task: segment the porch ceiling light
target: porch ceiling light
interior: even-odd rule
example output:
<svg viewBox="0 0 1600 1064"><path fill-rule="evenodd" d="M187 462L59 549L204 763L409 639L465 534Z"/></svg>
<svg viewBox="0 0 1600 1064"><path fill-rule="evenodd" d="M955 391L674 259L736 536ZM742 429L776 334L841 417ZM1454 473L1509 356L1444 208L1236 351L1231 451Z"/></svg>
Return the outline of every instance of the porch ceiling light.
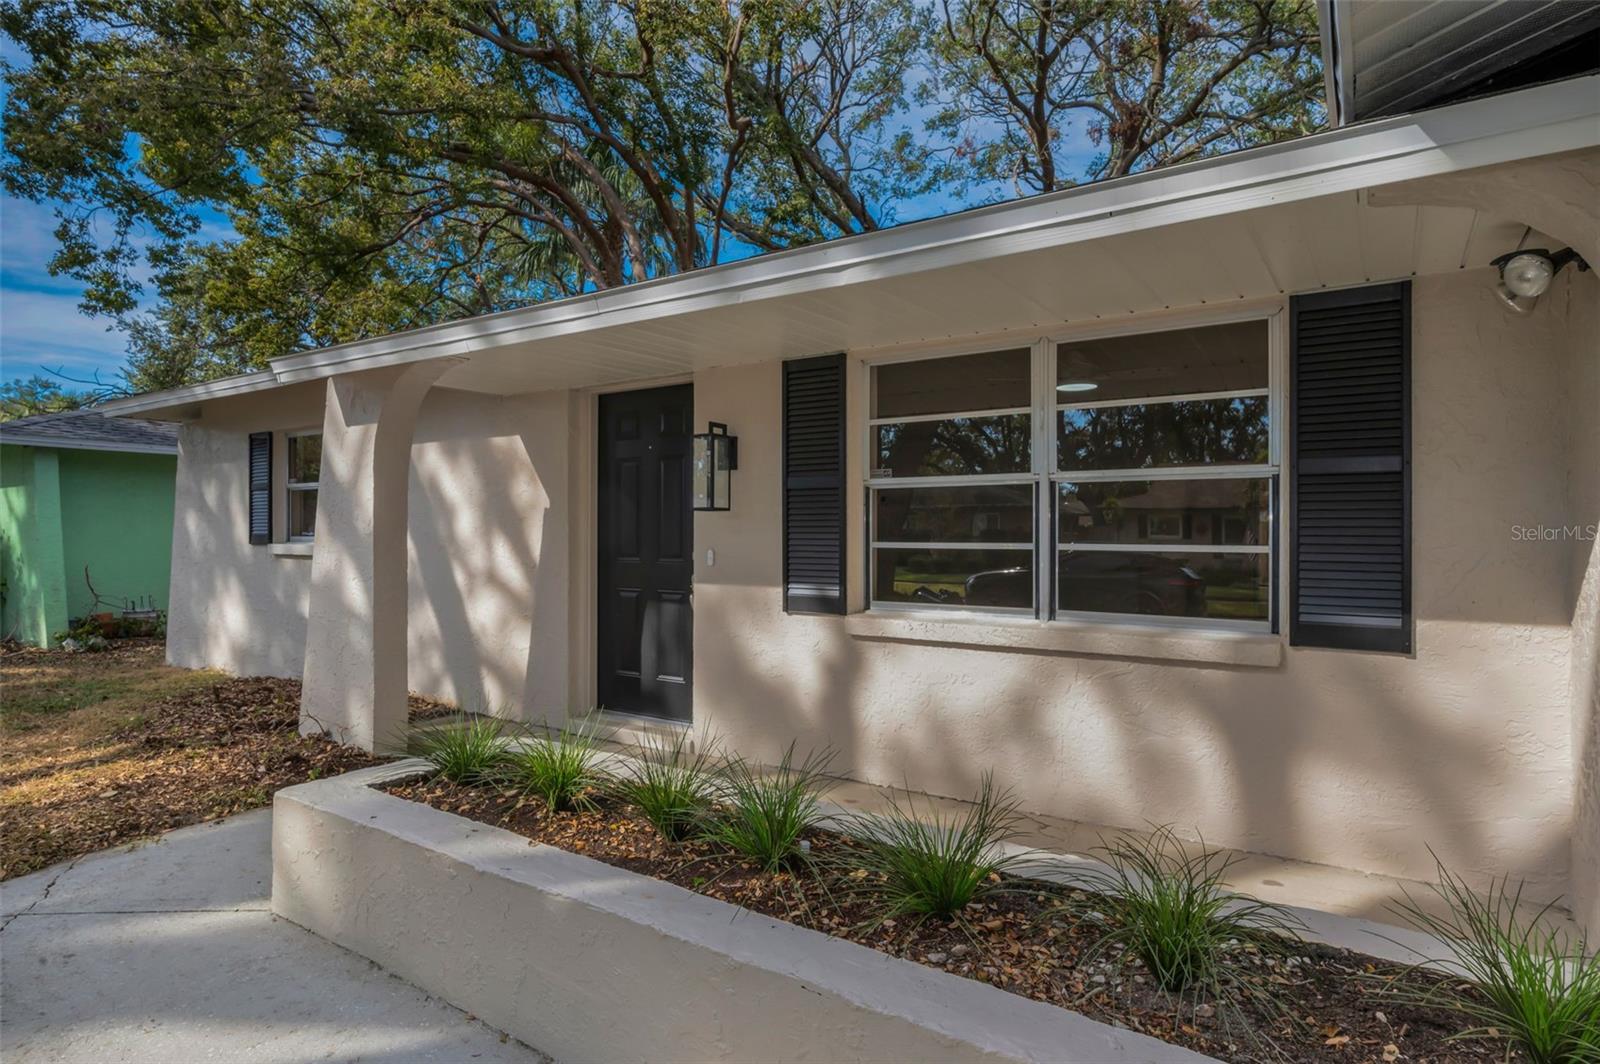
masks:
<svg viewBox="0 0 1600 1064"><path fill-rule="evenodd" d="M1082 393L1094 391L1099 387L1098 383L1087 381L1071 381L1058 384L1057 391L1061 393Z"/></svg>
<svg viewBox="0 0 1600 1064"><path fill-rule="evenodd" d="M731 508L731 471L737 469L737 438L729 435L726 424L708 421L708 431L693 435L693 508L698 511L725 511Z"/></svg>
<svg viewBox="0 0 1600 1064"><path fill-rule="evenodd" d="M1496 292L1508 306L1520 313L1527 313L1538 299L1550 286L1556 273L1569 263L1576 262L1580 270L1588 270L1588 264L1571 247L1554 253L1544 249L1528 249L1509 252L1494 259L1491 264L1498 268L1500 276Z"/></svg>

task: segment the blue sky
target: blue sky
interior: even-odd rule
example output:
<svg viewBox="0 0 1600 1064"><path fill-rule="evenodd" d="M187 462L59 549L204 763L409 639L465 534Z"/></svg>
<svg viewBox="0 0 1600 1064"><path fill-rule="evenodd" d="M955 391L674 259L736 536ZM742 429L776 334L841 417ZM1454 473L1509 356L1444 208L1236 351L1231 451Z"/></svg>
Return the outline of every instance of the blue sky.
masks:
<svg viewBox="0 0 1600 1064"><path fill-rule="evenodd" d="M124 340L120 332L108 332L106 319L87 316L77 309L82 286L68 278L51 277L44 266L57 247L53 233L56 224L51 207L8 197L0 198L0 374L5 380L58 369L71 376L89 378L98 371L103 379L114 379L124 357Z"/></svg>
<svg viewBox="0 0 1600 1064"><path fill-rule="evenodd" d="M0 380L58 373L82 380L116 381L126 356L125 337L104 318L84 314L77 308L84 286L67 277L52 277L45 266L57 248L53 232L57 223L52 206L0 196ZM897 215L903 221L948 212L964 205L960 197L938 194L900 205ZM206 228L206 236L221 239L232 232L219 215ZM148 306L154 293L148 287L143 295Z"/></svg>
<svg viewBox="0 0 1600 1064"><path fill-rule="evenodd" d="M52 203L39 204L0 195L0 381L56 372L81 381L117 382L126 356L126 337L105 318L88 315L78 309L83 286L67 277L52 277L45 266L57 248L53 232L57 224ZM1010 197L1013 190L995 187L962 196L950 191L936 192L898 205L894 216L901 222L947 213L970 204ZM204 238L221 240L233 232L223 216L204 211ZM1080 134L1074 151L1062 153L1062 161L1075 168L1087 165L1095 151ZM0 35L0 56L13 61L20 57L13 41ZM901 120L919 125L925 116L919 107ZM144 307L152 304L153 292L147 284Z"/></svg>

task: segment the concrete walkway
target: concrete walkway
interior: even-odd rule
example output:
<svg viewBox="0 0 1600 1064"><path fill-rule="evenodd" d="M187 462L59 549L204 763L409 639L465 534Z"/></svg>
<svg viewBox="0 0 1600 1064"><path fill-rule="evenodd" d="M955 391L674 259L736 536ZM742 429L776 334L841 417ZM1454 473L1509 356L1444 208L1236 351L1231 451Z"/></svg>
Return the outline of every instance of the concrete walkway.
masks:
<svg viewBox="0 0 1600 1064"><path fill-rule="evenodd" d="M221 822L181 829L148 844L97 854L0 885L0 1055L7 1064L210 1061L293 1064L315 1061L410 1062L507 1062L547 1064L547 1058L356 956L270 914L270 810L260 810Z"/></svg>

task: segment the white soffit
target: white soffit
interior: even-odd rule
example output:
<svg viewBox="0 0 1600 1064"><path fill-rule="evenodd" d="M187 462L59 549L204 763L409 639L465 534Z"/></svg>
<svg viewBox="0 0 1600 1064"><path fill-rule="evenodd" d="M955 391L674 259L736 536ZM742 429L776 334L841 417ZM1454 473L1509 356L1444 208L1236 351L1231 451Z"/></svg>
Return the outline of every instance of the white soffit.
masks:
<svg viewBox="0 0 1600 1064"><path fill-rule="evenodd" d="M1171 307L1226 302L1484 264L1521 238L1522 225L1459 207L1367 207L1362 189L1600 144L1600 76L1557 83L1188 164L555 302L278 358L266 372L108 403L107 412L148 415L184 404L295 382L449 356L467 356L439 384L495 392L601 385L731 364L1123 316Z"/></svg>

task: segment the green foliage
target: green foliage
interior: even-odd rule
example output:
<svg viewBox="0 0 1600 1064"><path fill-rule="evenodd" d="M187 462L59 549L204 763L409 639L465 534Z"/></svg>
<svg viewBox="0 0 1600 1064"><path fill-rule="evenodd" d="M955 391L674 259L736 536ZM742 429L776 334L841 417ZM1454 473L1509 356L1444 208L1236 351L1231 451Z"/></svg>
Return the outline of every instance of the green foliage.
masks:
<svg viewBox="0 0 1600 1064"><path fill-rule="evenodd" d="M952 917L968 904L981 899L1000 886L999 874L1021 861L1021 855L1005 855L1001 845L1017 837L1022 820L1017 804L1008 791L996 794L992 773L986 773L976 799L960 814L942 815L932 808L919 813L913 799L892 798L887 813L854 817L849 830L863 845L848 850L846 860L854 869L867 872L859 888L877 898L880 919L909 915Z"/></svg>
<svg viewBox="0 0 1600 1064"><path fill-rule="evenodd" d="M0 5L0 25L24 58L6 68L4 188L20 198L64 203L51 270L83 281L86 309L133 319L142 267L153 275L163 301L134 331L136 386L221 375L303 346L322 345L680 271L716 261L734 241L764 250L877 227L891 199L927 187L908 135L905 79L925 16L916 0L866 0L618 4L603 0L372 4L349 0L192 3L187 0L11 0ZM217 239L203 229L204 212L220 212L239 236Z"/></svg>
<svg viewBox="0 0 1600 1064"><path fill-rule="evenodd" d="M78 619L67 629L52 634L52 642L59 645L64 644L71 640L70 649L86 652L100 652L109 649L109 643L105 634L104 627L99 620L91 616Z"/></svg>
<svg viewBox="0 0 1600 1064"><path fill-rule="evenodd" d="M85 309L114 316L129 329L133 389L167 387L257 367L276 355L639 281L745 255L878 228L895 220L898 205L946 185L1050 189L1308 132L1320 123L1315 14L1312 0L1114 0L1048 5L997 0L762 0L677 0L667 3L555 0L374 4L351 0L0 0L0 24L20 58L6 65L4 188L12 196L61 206L51 270L82 282ZM1088 164L1062 150L1082 128L1103 150ZM161 299L140 314L141 277L152 277ZM931 120L919 129L911 113L912 81ZM218 215L232 232L207 231Z"/></svg>
<svg viewBox="0 0 1600 1064"><path fill-rule="evenodd" d="M725 790L723 800L704 828L703 836L755 862L768 872L790 865L799 859L803 834L823 819L821 799L831 782L826 772L834 757L833 751L815 751L796 764L794 743L789 744L777 767L767 771L738 757L727 762L722 773Z"/></svg>
<svg viewBox="0 0 1600 1064"><path fill-rule="evenodd" d="M1473 1026L1459 1037L1504 1037L1533 1064L1595 1064L1600 1061L1600 958L1588 953L1585 936L1565 934L1549 926L1550 905L1528 918L1520 912L1522 887L1511 888L1508 880L1494 881L1487 894L1478 894L1440 862L1437 884L1430 887L1447 911L1437 916L1408 893L1394 910L1411 925L1447 943L1455 958L1437 958L1438 965L1465 978L1436 978L1419 964L1400 981L1396 992L1407 1002L1450 1010Z"/></svg>
<svg viewBox="0 0 1600 1064"><path fill-rule="evenodd" d="M0 423L41 414L56 413L78 409L85 404L85 396L64 389L60 383L44 376L36 374L30 377L13 379L0 386Z"/></svg>
<svg viewBox="0 0 1600 1064"><path fill-rule="evenodd" d="M566 724L554 735L538 730L528 730L509 752L498 773L499 782L520 793L542 800L553 813L592 807L591 792L603 786L608 779L599 764L601 753L596 720L586 718Z"/></svg>
<svg viewBox="0 0 1600 1064"><path fill-rule="evenodd" d="M955 146L940 176L967 186L1004 186L1025 193L1069 187L1079 180L1099 180L1313 132L1324 124L1317 12L1313 0L1099 0L1077 3L1016 3L1011 0L941 0L941 25L929 48L934 76L919 89L922 102L935 108L929 127ZM1100 151L1088 161L1068 152L1081 130Z"/></svg>
<svg viewBox="0 0 1600 1064"><path fill-rule="evenodd" d="M457 784L469 785L483 782L493 777L506 758L507 726L502 719L486 716L460 714L440 724L431 724L412 732L408 752L429 762L438 776Z"/></svg>
<svg viewBox="0 0 1600 1064"><path fill-rule="evenodd" d="M1224 882L1225 873L1235 860L1201 845L1189 850L1168 827L1159 827L1145 837L1127 834L1100 847L1108 868L1084 871L1085 885L1095 893L1076 903L1082 917L1101 926L1095 952L1119 946L1143 962L1157 986L1172 994L1198 993L1225 1002L1233 996L1235 971L1245 948L1278 950L1284 938L1294 937L1298 924L1284 909L1231 890Z"/></svg>
<svg viewBox="0 0 1600 1064"><path fill-rule="evenodd" d="M686 731L670 739L648 738L634 750L632 760L614 786L619 797L639 809L662 836L674 842L682 841L698 826L718 796L719 789L713 752L716 743L709 739L695 745Z"/></svg>

